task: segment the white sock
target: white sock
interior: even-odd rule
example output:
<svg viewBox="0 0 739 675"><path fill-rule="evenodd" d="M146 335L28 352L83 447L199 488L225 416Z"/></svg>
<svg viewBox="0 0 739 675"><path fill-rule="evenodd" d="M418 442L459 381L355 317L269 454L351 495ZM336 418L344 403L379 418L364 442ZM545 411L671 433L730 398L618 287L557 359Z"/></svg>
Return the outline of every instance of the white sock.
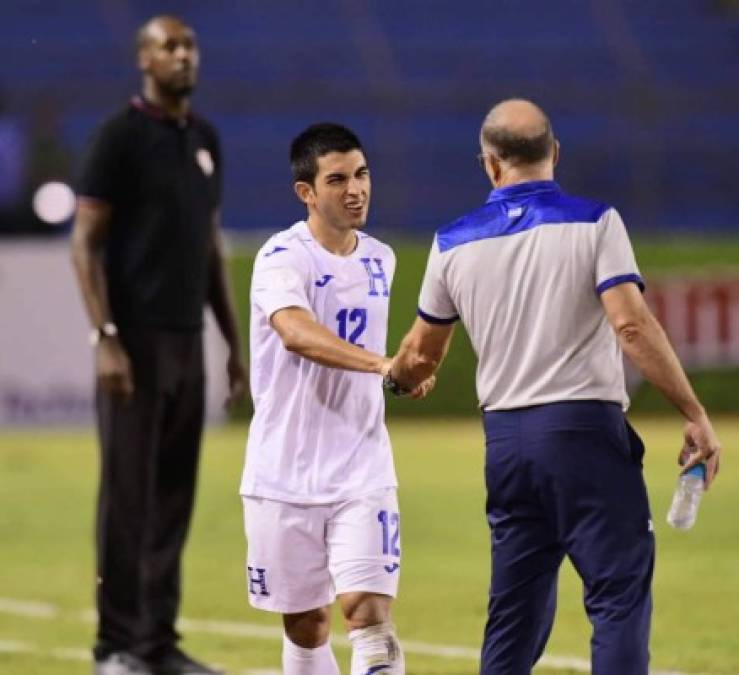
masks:
<svg viewBox="0 0 739 675"><path fill-rule="evenodd" d="M382 623L365 628L350 631L348 636L352 646L351 675L404 675L405 671L404 656L396 635L394 626L390 623Z"/></svg>
<svg viewBox="0 0 739 675"><path fill-rule="evenodd" d="M316 648L304 648L297 645L290 640L287 635L283 635L282 657L283 675L341 675L329 641Z"/></svg>

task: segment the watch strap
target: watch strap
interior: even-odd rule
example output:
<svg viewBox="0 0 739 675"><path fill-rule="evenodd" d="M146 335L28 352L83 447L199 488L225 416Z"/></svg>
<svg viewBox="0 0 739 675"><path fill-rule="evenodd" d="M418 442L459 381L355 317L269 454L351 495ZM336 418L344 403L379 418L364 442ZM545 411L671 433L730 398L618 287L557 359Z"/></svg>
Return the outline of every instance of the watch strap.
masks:
<svg viewBox="0 0 739 675"><path fill-rule="evenodd" d="M405 389L398 384L391 376L389 371L383 378L383 388L388 391L394 395L399 397L408 395L410 391Z"/></svg>

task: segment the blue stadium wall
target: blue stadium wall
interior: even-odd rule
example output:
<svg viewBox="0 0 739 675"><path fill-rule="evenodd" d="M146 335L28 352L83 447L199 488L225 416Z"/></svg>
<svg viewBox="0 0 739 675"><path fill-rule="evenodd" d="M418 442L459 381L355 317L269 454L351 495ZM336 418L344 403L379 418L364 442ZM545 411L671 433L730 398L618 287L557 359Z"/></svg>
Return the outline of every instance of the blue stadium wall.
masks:
<svg viewBox="0 0 739 675"><path fill-rule="evenodd" d="M63 158L37 173L70 179L91 129L138 90L131 38L137 26L153 13L172 12L183 16L198 31L203 58L201 83L195 97L195 108L215 122L221 133L226 159L225 220L228 228L245 232L281 229L303 213L292 196L287 160L289 140L305 126L318 120L336 120L354 127L364 140L374 176L372 224L386 235L417 235L426 239L435 228L484 199L489 188L475 161L479 124L490 103L510 95L533 98L550 114L563 149L557 180L567 189L617 204L633 231L735 232L739 211L734 184L739 166L738 15L719 1L511 0L454 2L441 0L195 1L72 0L68 2L8 0L0 10L0 118L15 119L35 136L37 156Z"/></svg>

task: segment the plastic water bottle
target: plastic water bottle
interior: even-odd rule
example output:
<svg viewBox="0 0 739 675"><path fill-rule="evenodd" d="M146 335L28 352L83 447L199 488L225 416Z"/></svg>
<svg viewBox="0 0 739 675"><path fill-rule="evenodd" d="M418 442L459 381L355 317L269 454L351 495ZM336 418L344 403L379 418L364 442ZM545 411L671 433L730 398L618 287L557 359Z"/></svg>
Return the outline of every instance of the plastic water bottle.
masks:
<svg viewBox="0 0 739 675"><path fill-rule="evenodd" d="M672 503L667 516L667 522L676 529L687 530L694 525L697 515L699 504L704 491L704 483L706 475L705 465L701 463L680 475L673 497Z"/></svg>

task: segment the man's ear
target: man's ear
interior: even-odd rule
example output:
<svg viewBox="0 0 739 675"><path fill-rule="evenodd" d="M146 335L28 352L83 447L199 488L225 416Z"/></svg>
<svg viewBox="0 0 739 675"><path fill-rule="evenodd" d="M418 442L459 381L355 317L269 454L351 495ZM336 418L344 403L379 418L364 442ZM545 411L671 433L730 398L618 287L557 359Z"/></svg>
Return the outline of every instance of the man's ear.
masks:
<svg viewBox="0 0 739 675"><path fill-rule="evenodd" d="M303 181L294 182L294 190L299 200L305 204L308 205L312 204L315 196L313 186L309 183Z"/></svg>
<svg viewBox="0 0 739 675"><path fill-rule="evenodd" d="M559 141L555 140L554 142L553 155L552 166L556 166L559 160L560 154L560 145Z"/></svg>
<svg viewBox="0 0 739 675"><path fill-rule="evenodd" d="M143 47L138 50L137 55L137 62L139 70L144 73L148 71L150 63L150 56L147 47Z"/></svg>
<svg viewBox="0 0 739 675"><path fill-rule="evenodd" d="M497 156L492 153L489 153L487 167L488 175L494 187L496 187L500 181L502 172L501 160Z"/></svg>

